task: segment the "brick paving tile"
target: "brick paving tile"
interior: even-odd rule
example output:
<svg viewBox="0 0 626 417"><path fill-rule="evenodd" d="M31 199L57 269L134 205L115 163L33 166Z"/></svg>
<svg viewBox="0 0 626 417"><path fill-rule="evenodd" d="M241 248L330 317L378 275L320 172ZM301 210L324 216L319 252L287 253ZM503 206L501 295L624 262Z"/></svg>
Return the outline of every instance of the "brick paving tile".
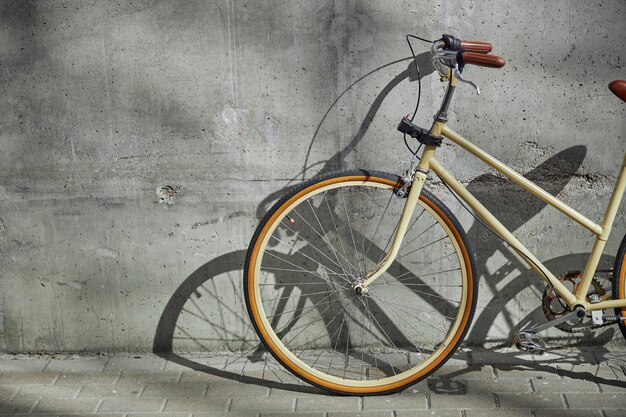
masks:
<svg viewBox="0 0 626 417"><path fill-rule="evenodd" d="M23 385L15 398L44 399L71 399L75 397L81 387L80 385L51 385L46 384L42 385Z"/></svg>
<svg viewBox="0 0 626 417"><path fill-rule="evenodd" d="M600 410L570 410L572 409L562 410L537 409L539 410L535 410L535 417L603 417ZM622 417L625 415L622 413Z"/></svg>
<svg viewBox="0 0 626 417"><path fill-rule="evenodd" d="M609 393L616 392L622 393L626 392L626 381L612 380L606 380L601 383L598 383L601 392L605 393Z"/></svg>
<svg viewBox="0 0 626 417"><path fill-rule="evenodd" d="M51 359L45 369L48 372L63 372L67 373L78 372L99 372L103 370L109 359L107 358L80 358L76 359Z"/></svg>
<svg viewBox="0 0 626 417"><path fill-rule="evenodd" d="M438 369L432 376L432 378L444 378L467 379L491 379L495 377L492 366L488 365L472 365L468 366L462 365L445 365Z"/></svg>
<svg viewBox="0 0 626 417"><path fill-rule="evenodd" d="M102 414L80 413L74 413L66 414L61 413L53 415L56 417L92 417L96 416L109 417L125 417L125 413L112 413ZM46 414L42 415L37 415L42 417L47 416L47 417L51 417L54 416L50 414L44 415ZM36 415L38 414L34 414L32 415Z"/></svg>
<svg viewBox="0 0 626 417"><path fill-rule="evenodd" d="M335 397L324 396L316 398L311 397L297 398L296 409L297 412L304 411L332 410L333 411L359 411L359 398L355 397Z"/></svg>
<svg viewBox="0 0 626 417"><path fill-rule="evenodd" d="M318 412L299 412L295 413L291 412L285 413L276 413L272 412L268 413L261 413L260 416L263 417L323 417L324 413L320 411ZM351 417L352 417L356 416L354 414L350 414Z"/></svg>
<svg viewBox="0 0 626 417"><path fill-rule="evenodd" d="M582 364L575 364L571 365L559 365L559 371L563 376L574 379L591 379L594 377L610 380L626 380L623 369L619 366L596 365Z"/></svg>
<svg viewBox="0 0 626 417"><path fill-rule="evenodd" d="M132 397L137 397L142 387L141 385L133 384L128 385L124 384L118 384L116 385L85 385L80 392L78 396L80 398L109 398Z"/></svg>
<svg viewBox="0 0 626 417"><path fill-rule="evenodd" d="M427 390L423 391L423 393L434 394L438 395L440 394L459 395L463 395L467 394L467 383L464 381L459 379L443 378L432 378L427 381Z"/></svg>
<svg viewBox="0 0 626 417"><path fill-rule="evenodd" d="M187 371L191 369L208 367L218 369L224 367L227 358L223 357L220 359L213 359L208 361L204 361L200 358L180 359L168 359L163 369L165 371L171 372L174 371Z"/></svg>
<svg viewBox="0 0 626 417"><path fill-rule="evenodd" d="M194 413L191 415L194 417L224 417L228 416L228 417L257 417L259 413L254 413L250 414L246 413L231 414L229 415L225 412L224 412L212 411L214 412Z"/></svg>
<svg viewBox="0 0 626 417"><path fill-rule="evenodd" d="M466 381L467 387L467 392L470 394L499 393L531 393L532 391L529 380L523 379L502 379L500 380L470 380Z"/></svg>
<svg viewBox="0 0 626 417"><path fill-rule="evenodd" d="M474 410L466 409L465 412L465 417L531 417L531 410Z"/></svg>
<svg viewBox="0 0 626 417"><path fill-rule="evenodd" d="M233 397L245 397L249 396L260 397L267 397L270 393L270 389L265 386L253 384L241 383L229 380L222 381L218 381L210 382L206 395L208 397L224 397L228 398Z"/></svg>
<svg viewBox="0 0 626 417"><path fill-rule="evenodd" d="M497 394L500 408L505 409L539 409L543 408L560 409L566 408L562 398L560 394Z"/></svg>
<svg viewBox="0 0 626 417"><path fill-rule="evenodd" d="M300 385L307 384L283 368L278 368L274 366L270 367L266 366L263 371L251 371L244 374L247 377L254 378L258 378L265 381L270 381L291 384Z"/></svg>
<svg viewBox="0 0 626 417"><path fill-rule="evenodd" d="M145 387L145 389L141 395L141 398L200 398L204 397L208 386L208 384L202 383L197 384L187 383L181 384L150 384Z"/></svg>
<svg viewBox="0 0 626 417"><path fill-rule="evenodd" d="M462 417L461 411L457 410L399 410L395 412L395 417Z"/></svg>
<svg viewBox="0 0 626 417"><path fill-rule="evenodd" d="M232 402L230 408L229 413L242 412L251 412L255 411L260 412L291 412L294 406L294 399L290 398L264 398L242 397L237 397L232 399Z"/></svg>
<svg viewBox="0 0 626 417"><path fill-rule="evenodd" d="M0 414L26 414L32 409L35 404L35 400L29 399L17 399L15 400L4 401L0 402Z"/></svg>
<svg viewBox="0 0 626 417"><path fill-rule="evenodd" d="M331 411L327 413L327 417L394 417L394 412L390 410L386 411L371 411L349 412L345 412L339 411L337 412ZM417 412L412 410L411 412L413 413ZM299 413L296 417L300 417Z"/></svg>
<svg viewBox="0 0 626 417"><path fill-rule="evenodd" d="M97 413L126 412L157 412L160 410L164 400L157 399L113 398L105 398Z"/></svg>
<svg viewBox="0 0 626 417"><path fill-rule="evenodd" d="M177 413L175 412L173 413L130 413L125 416L130 417L189 417L190 413L185 412L181 413ZM109 415L104 416L103 414L104 417L109 417Z"/></svg>
<svg viewBox="0 0 626 417"><path fill-rule="evenodd" d="M315 387L309 386L295 386L293 389L270 388L270 397L294 397L303 398L308 397L319 398L325 396L331 395L326 391Z"/></svg>
<svg viewBox="0 0 626 417"><path fill-rule="evenodd" d="M70 400L66 399L62 400L48 399L39 401L34 411L37 414L54 414L63 413L67 414L82 413L93 413L98 403L98 399L76 399Z"/></svg>
<svg viewBox="0 0 626 417"><path fill-rule="evenodd" d="M15 395L20 388L18 385L0 385L0 401L8 400L9 399Z"/></svg>
<svg viewBox="0 0 626 417"><path fill-rule="evenodd" d="M49 361L49 359L34 359L29 358L25 359L0 359L0 373L38 373L43 372Z"/></svg>
<svg viewBox="0 0 626 417"><path fill-rule="evenodd" d="M417 394L411 396L405 395L396 395L365 397L363 400L363 411L400 410L405 409L418 410L427 408L427 401L425 396Z"/></svg>
<svg viewBox="0 0 626 417"><path fill-rule="evenodd" d="M164 411L167 412L190 412L194 413L209 412L224 412L229 402L228 398L208 398L204 399L168 399Z"/></svg>
<svg viewBox="0 0 626 417"><path fill-rule="evenodd" d="M596 365L601 362L595 353L590 351L572 351L568 352L556 351L548 351L541 355L535 355L535 362L539 364L548 365L576 364L589 364Z"/></svg>
<svg viewBox="0 0 626 417"><path fill-rule="evenodd" d="M577 409L605 409L609 410L614 409L626 409L626 395L623 393L607 393L603 394L599 393L593 393L585 395L565 394L566 400L570 408Z"/></svg>
<svg viewBox="0 0 626 417"><path fill-rule="evenodd" d="M470 354L470 365L492 365L496 366L505 365L523 365L530 366L535 362L535 358L533 355L519 352L518 351L501 353L499 352L485 351L472 351Z"/></svg>
<svg viewBox="0 0 626 417"><path fill-rule="evenodd" d="M262 371L265 366L265 361L255 362L249 362L247 355L241 355L236 358L228 358L224 366L220 369L226 372L237 374L245 374L246 372L257 371Z"/></svg>
<svg viewBox="0 0 626 417"><path fill-rule="evenodd" d="M153 383L177 383L181 377L181 372L177 372L141 371L129 371L123 370L117 384L139 384L141 385Z"/></svg>
<svg viewBox="0 0 626 417"><path fill-rule="evenodd" d="M119 372L110 373L110 372L95 373L83 372L78 373L62 373L55 383L58 385L66 384L75 385L108 384L113 384L119 379Z"/></svg>
<svg viewBox="0 0 626 417"><path fill-rule="evenodd" d="M552 379L561 378L561 376L556 368L538 367L518 366L495 366L494 368L497 375L497 379Z"/></svg>
<svg viewBox="0 0 626 417"><path fill-rule="evenodd" d="M597 384L591 381L581 380L576 380L567 378L565 379L557 380L549 379L539 380L535 379L531 381L534 392L541 393L590 393L599 392L599 388Z"/></svg>
<svg viewBox="0 0 626 417"><path fill-rule="evenodd" d="M199 371L188 370L183 372L180 382L206 382L210 383L212 381L227 381L238 382L238 379L229 379L219 374L215 374Z"/></svg>
<svg viewBox="0 0 626 417"><path fill-rule="evenodd" d="M166 365L167 361L164 359L156 357L140 358L112 357L107 363L104 371L138 370L144 371L147 370L162 371Z"/></svg>
<svg viewBox="0 0 626 417"><path fill-rule="evenodd" d="M35 384L39 385L48 384L52 384L59 377L59 373L47 373L43 372L39 373L35 372L28 372L24 373L7 373L0 375L0 384L7 385L20 385Z"/></svg>
<svg viewBox="0 0 626 417"><path fill-rule="evenodd" d="M434 394L430 396L430 400L431 408L436 410L443 409L488 409L497 408L493 394L488 393L486 394L449 395L436 395Z"/></svg>
<svg viewBox="0 0 626 417"><path fill-rule="evenodd" d="M400 395L407 395L424 394L428 394L432 391L429 389L430 379L426 380L423 380L406 388L398 393Z"/></svg>

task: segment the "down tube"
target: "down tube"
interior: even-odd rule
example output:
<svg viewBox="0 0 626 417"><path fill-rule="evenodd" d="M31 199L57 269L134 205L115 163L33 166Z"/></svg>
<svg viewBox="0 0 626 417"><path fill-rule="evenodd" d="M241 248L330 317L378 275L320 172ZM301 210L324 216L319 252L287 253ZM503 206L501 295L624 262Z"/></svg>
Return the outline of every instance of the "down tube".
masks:
<svg viewBox="0 0 626 417"><path fill-rule="evenodd" d="M566 287L503 225L458 181L433 157L429 162L429 166L437 176L448 185L496 232L512 247L522 256L529 265L543 277L549 281L559 295L567 302L570 307L574 307L578 303L575 297Z"/></svg>

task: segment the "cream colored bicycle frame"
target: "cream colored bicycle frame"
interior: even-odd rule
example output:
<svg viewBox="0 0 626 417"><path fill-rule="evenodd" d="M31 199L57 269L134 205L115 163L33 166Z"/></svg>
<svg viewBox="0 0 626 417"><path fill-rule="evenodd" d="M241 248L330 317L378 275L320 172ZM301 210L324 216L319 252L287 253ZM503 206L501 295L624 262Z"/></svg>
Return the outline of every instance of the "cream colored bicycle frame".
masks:
<svg viewBox="0 0 626 417"><path fill-rule="evenodd" d="M423 153L389 252L382 262L366 275L366 279L361 285L364 290L387 269L397 254L429 170L433 171L443 181L463 200L536 271L555 288L556 292L565 300L570 308L580 305L587 310L600 310L619 307L626 307L626 299L613 300L610 296L605 296L599 303L588 303L587 293L592 281L626 187L626 155L601 225L595 223L479 148L449 128L442 122L435 122L430 132L435 136L443 136L486 163L543 201L554 207L596 235L595 242L583 273L582 280L574 294L566 287L487 209L448 171L440 163L435 157L436 146L426 146Z"/></svg>

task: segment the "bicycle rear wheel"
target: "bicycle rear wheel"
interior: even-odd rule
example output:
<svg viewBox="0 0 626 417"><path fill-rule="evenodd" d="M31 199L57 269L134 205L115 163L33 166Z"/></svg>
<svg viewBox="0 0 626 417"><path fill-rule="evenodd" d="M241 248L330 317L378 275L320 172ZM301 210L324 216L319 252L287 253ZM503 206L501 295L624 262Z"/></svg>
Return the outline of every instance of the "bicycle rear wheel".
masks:
<svg viewBox="0 0 626 417"><path fill-rule="evenodd" d="M353 170L336 172L312 179L296 187L274 205L261 222L250 244L245 262L244 283L247 308L257 333L272 355L295 375L316 386L343 394L363 395L395 392L430 375L453 354L466 333L474 313L477 291L474 257L469 247L465 232L450 211L427 190L423 190L400 251L392 266L361 295L352 289L385 256L406 199L397 197L396 192L402 184L398 176L383 173Z"/></svg>
<svg viewBox="0 0 626 417"><path fill-rule="evenodd" d="M622 240L616 256L613 270L612 289L612 293L613 299L626 299L626 234ZM619 321L619 327L623 336L626 340L626 321ZM626 308L615 308L615 315L622 317L626 317Z"/></svg>

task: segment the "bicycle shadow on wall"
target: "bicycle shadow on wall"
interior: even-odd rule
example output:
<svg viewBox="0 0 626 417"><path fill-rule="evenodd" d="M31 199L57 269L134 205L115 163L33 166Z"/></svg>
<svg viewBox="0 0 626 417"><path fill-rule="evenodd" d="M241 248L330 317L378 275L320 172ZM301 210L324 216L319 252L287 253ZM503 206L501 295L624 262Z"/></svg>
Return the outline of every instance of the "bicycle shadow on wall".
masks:
<svg viewBox="0 0 626 417"><path fill-rule="evenodd" d="M155 353L183 366L215 375L240 381L301 391L320 392L318 389L301 385L299 381L283 372L278 365L264 359L264 351L250 323L244 302L242 283L242 268L246 250L229 252L210 261L186 278L167 303L157 326L153 347ZM496 317L502 314L512 334L518 327L543 319L541 307L530 312L519 324L502 310L502 305L531 284L537 291L541 282L529 273L522 273L498 290L498 296L491 299L486 306L480 306L474 319L475 325L468 337L471 344L484 340ZM527 174L530 180L551 179L541 185L552 194L558 194L576 173L586 155L586 147L575 146L558 153ZM318 175L346 166L345 159L363 138L386 96L401 82L407 79L414 82L418 77L411 65L391 80L375 99L357 132L347 146L325 162ZM481 278L481 284L494 288L513 271L527 271L527 267L505 249L500 251L502 245L483 245L484 228L475 224L468 232L471 242L480 244L476 247L478 271L485 274L487 261L497 250L503 253L509 261L492 275ZM473 180L467 187L482 199L485 205L496 214L501 214L506 208L483 190L498 179L489 173ZM186 358L176 345L195 346L194 351L214 352L219 351L239 352L238 358L219 362ZM526 208L508 225L513 232L534 217L546 205L538 200L528 200ZM307 299L314 305L319 302L313 287L300 285L301 305L283 311L293 315L292 326L296 324ZM585 257L581 254L556 258L545 263L553 271L569 270L574 262ZM406 60L398 60L372 71L348 87L331 106L322 119L311 141L311 146L316 139L321 125L343 95L362 79L381 69ZM290 188L291 184L268 196L257 208L257 217L262 217L269 205ZM423 77L435 71L428 62L430 53L418 55ZM319 247L311 245L300 250L301 256L308 257L319 254ZM503 201L526 201L523 190L510 190L511 198ZM305 161L302 172L293 179L293 183L301 181L310 168ZM248 360L264 365L251 370L242 368ZM325 325L329 325L333 315L319 311ZM382 254L382 247L374 246L373 259ZM424 295L436 307L433 293ZM403 335L397 330L393 337L400 341ZM278 282L288 282L289 277L282 277ZM602 263L609 264L611 259L604 257ZM384 317L384 312L378 311L379 316ZM338 340L346 336L337 334ZM307 262L302 258L296 262Z"/></svg>

